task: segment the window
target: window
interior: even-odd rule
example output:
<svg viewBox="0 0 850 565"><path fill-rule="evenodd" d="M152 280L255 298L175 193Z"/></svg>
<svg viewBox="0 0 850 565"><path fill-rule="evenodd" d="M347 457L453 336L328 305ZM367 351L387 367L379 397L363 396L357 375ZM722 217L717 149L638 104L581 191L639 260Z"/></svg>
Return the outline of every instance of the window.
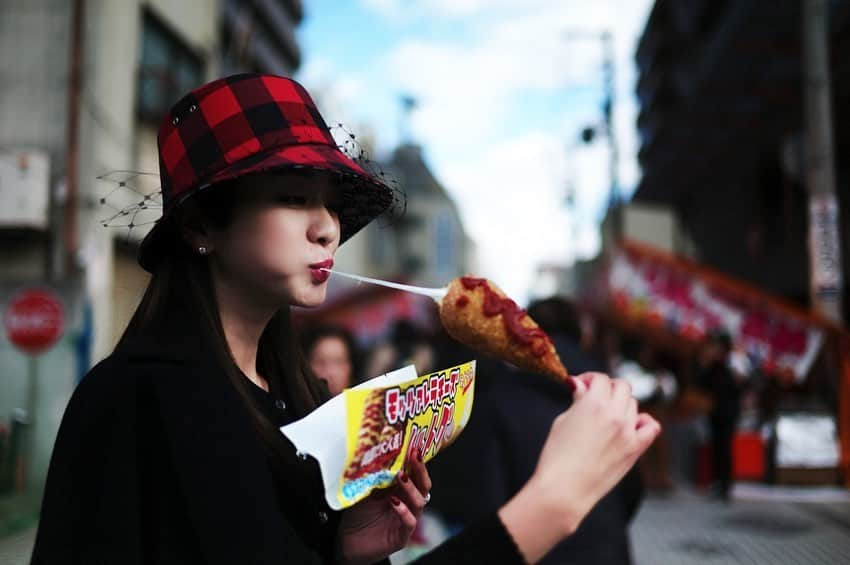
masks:
<svg viewBox="0 0 850 565"><path fill-rule="evenodd" d="M182 95L201 84L203 80L203 65L201 59L179 38L149 12L144 13L138 88L138 114L144 120L158 123L161 118L178 99Z"/></svg>
<svg viewBox="0 0 850 565"><path fill-rule="evenodd" d="M455 233L452 215L442 210L435 218L435 226L434 230L436 255L435 257L436 269L438 273L452 273L454 269L455 253Z"/></svg>

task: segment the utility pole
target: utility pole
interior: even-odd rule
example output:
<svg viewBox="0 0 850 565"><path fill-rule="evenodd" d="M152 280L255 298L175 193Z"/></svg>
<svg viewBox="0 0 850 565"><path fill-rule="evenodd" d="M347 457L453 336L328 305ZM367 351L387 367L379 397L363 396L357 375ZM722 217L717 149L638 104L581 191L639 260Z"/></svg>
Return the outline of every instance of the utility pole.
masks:
<svg viewBox="0 0 850 565"><path fill-rule="evenodd" d="M65 183L66 191L63 238L64 246L63 261L59 269L49 268L48 277L53 280L73 274L76 267L76 254L78 250L79 152L80 113L82 94L83 53L85 0L73 0L72 4L71 35L71 43L69 67L66 145L66 178Z"/></svg>
<svg viewBox="0 0 850 565"><path fill-rule="evenodd" d="M836 195L831 102L831 88L828 41L828 0L801 0L803 4L802 60L804 81L805 158L806 178L809 200L810 293L813 308L827 318L837 323L842 324L842 302L843 280L840 240L839 206Z"/></svg>
<svg viewBox="0 0 850 565"><path fill-rule="evenodd" d="M609 147L609 180L610 186L608 210L611 217L614 240L619 241L622 235L622 213L619 186L619 154L615 129L613 111L615 107L615 96L616 90L615 79L616 73L613 35L610 31L592 32L578 30L565 32L563 37L568 40L594 40L601 43L603 58L602 64L604 97L602 105L605 133ZM581 135L585 143L589 143L595 135L595 128L586 128Z"/></svg>
<svg viewBox="0 0 850 565"><path fill-rule="evenodd" d="M607 137L609 145L609 164L610 198L609 207L612 217L615 242L622 238L622 213L619 190L619 155L613 116L613 112L615 101L615 70L613 36L610 31L604 31L600 36L603 46L603 70L605 94L603 105Z"/></svg>

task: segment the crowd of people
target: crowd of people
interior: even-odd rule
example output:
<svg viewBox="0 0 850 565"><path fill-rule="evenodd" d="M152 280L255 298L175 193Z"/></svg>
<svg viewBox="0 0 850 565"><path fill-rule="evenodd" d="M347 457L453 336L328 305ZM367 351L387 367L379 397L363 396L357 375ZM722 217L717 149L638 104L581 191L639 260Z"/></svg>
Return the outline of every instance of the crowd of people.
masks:
<svg viewBox="0 0 850 565"><path fill-rule="evenodd" d="M571 404L571 391L547 377L517 370L494 359L484 358L453 340L436 324L425 329L403 319L390 328L385 337L361 348L352 333L338 326L318 325L305 328L304 350L316 375L327 380L333 392L338 381L323 352L331 348L346 355L335 365L347 367L347 387L412 362L420 374L476 358L479 364L475 412L458 444L433 462L431 472L437 493L428 512L437 519L437 526L431 525L430 536L439 539L459 530L510 499L530 476L553 419ZM743 403L762 392L764 382L733 349L729 335L719 331L709 333L698 347L679 352L621 328L580 308L564 297L556 296L531 302L527 312L551 337L559 355L573 375L595 370L628 381L642 409L663 423L675 419L704 422L708 433L706 446L711 457L706 495L728 502L733 477L732 444ZM629 562L627 529L645 492L670 493L678 481L698 482L698 477L673 468L671 440L662 428L661 434L622 481L590 514L580 530L548 555L546 563ZM416 538L421 548L428 548L427 535ZM480 473L480 462L484 462L488 471Z"/></svg>
<svg viewBox="0 0 850 565"><path fill-rule="evenodd" d="M430 464L435 496L425 515L428 519L405 552L408 559L493 511L514 496L531 475L553 420L571 405L572 392L551 378L519 370L466 349L447 335L437 323L426 329L403 319L391 327L384 338L362 348L350 331L334 325L309 325L303 329L304 353L317 377L327 380L332 393L344 388L412 362L420 374L475 359L479 362L475 410L468 426L455 445ZM578 307L568 299L557 296L531 302L527 312L547 332L572 375L596 370L627 381L640 406L662 423L686 411L709 422L712 484L709 495L727 501L732 483L732 440L740 412L741 394L747 389L748 373L735 365L729 336L719 332L710 333L701 347L680 356L636 334L630 334ZM662 429L661 435L620 482L590 513L578 531L548 554L543 563L631 562L627 530L646 491L668 493L675 488L671 458L671 442Z"/></svg>

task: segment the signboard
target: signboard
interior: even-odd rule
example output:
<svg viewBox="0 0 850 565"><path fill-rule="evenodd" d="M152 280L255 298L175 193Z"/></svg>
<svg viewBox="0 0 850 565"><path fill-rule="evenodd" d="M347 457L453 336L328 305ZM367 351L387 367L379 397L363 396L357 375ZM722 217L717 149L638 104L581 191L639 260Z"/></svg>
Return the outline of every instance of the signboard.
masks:
<svg viewBox="0 0 850 565"><path fill-rule="evenodd" d="M14 228L27 228L46 229L48 222L49 160L45 153L34 151L15 151L11 152L0 152L0 226Z"/></svg>
<svg viewBox="0 0 850 565"><path fill-rule="evenodd" d="M824 339L823 331L802 316L791 315L788 307L776 307L778 300L754 289L743 290L744 284L722 279L718 275L657 251L646 251L642 246L629 245L613 259L608 275L608 291L619 315L667 330L686 339L699 340L712 330L723 330L732 337L734 348L748 357L751 365L771 374L791 374L798 382L804 378L819 351Z"/></svg>
<svg viewBox="0 0 850 565"><path fill-rule="evenodd" d="M24 353L31 355L37 355L49 349L61 336L64 330L64 320L63 307L60 299L50 289L40 288L32 288L21 291L13 297L8 306L4 316L4 324L7 337L12 344Z"/></svg>
<svg viewBox="0 0 850 565"><path fill-rule="evenodd" d="M821 297L838 294L841 290L842 276L839 229L839 217L838 205L834 193L824 195L812 195L810 201L810 253L812 273L812 282L814 294Z"/></svg>

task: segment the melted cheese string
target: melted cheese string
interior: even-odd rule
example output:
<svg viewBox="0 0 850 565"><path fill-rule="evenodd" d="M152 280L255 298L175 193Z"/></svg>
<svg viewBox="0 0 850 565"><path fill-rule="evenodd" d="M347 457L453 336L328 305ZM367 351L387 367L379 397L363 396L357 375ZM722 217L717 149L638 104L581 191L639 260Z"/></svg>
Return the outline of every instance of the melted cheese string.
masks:
<svg viewBox="0 0 850 565"><path fill-rule="evenodd" d="M383 286L430 297L439 302L446 295L448 288L428 288L402 284L351 274L325 268L319 269L330 273L362 282Z"/></svg>

